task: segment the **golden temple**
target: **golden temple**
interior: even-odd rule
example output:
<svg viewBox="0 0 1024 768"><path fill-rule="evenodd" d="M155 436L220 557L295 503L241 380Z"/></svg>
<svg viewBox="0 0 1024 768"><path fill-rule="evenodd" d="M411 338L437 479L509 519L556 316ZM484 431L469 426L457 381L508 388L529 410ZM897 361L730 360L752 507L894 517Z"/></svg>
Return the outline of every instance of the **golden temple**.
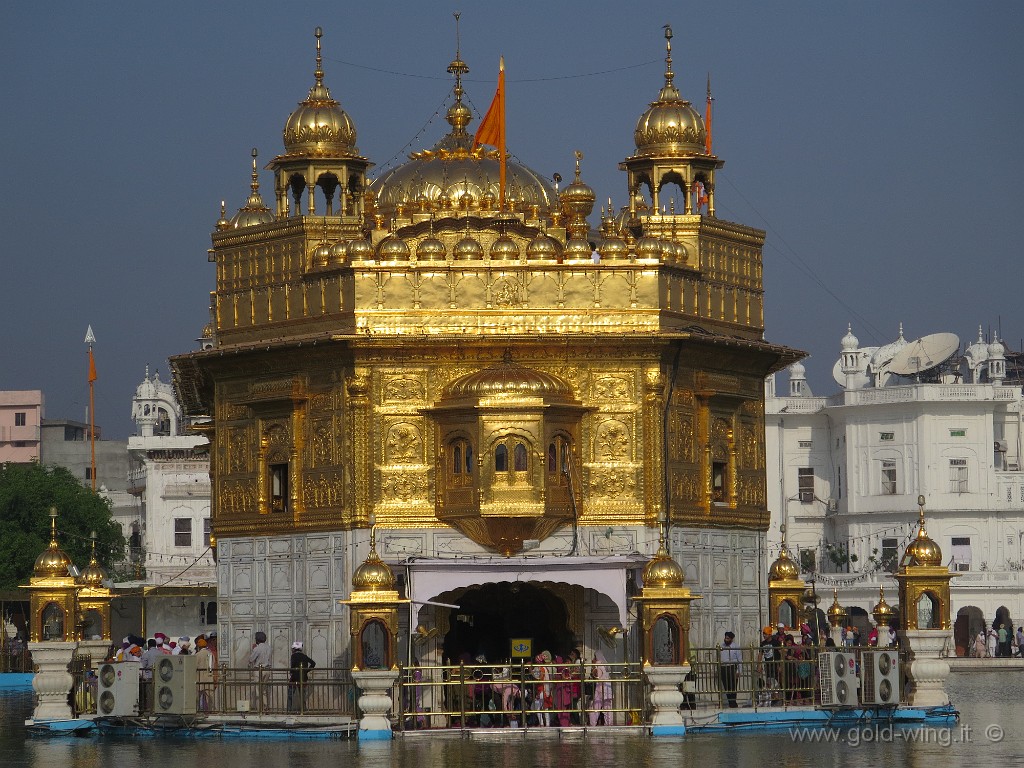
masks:
<svg viewBox="0 0 1024 768"><path fill-rule="evenodd" d="M446 136L375 179L356 145L356 125L326 86L318 28L313 87L284 124L284 149L267 166L274 178L271 206L263 201L254 149L250 197L232 219L221 210L208 256L217 268L211 303L213 347L172 359L177 392L189 414L210 416L213 530L219 547L221 623L239 653L256 629L267 629L276 656L297 636L324 659L348 658L346 620L334 606L352 590L351 575L365 554L369 528L375 522L380 556L392 566L415 605L407 626L440 626L446 655L483 639L467 639L474 590L512 605L521 583L557 628L532 627L533 635L595 646L598 623L635 624L626 593L658 546L658 526L667 524L666 546L706 601L693 609L698 638L715 630L725 615L735 628L760 626L757 604L767 524L763 414L765 376L796 360L801 353L763 340L762 231L715 216L715 172L725 164L712 151L704 120L676 87L667 29L665 82L635 126L635 152L624 160L629 206L605 212L592 232L595 193L583 180L582 154L577 151L575 179L562 190L518 161L508 161L504 208L500 207L499 153L475 145L462 79L469 69L458 53L447 69L454 79ZM680 211L665 209L666 186L675 186ZM461 605L449 614L428 603L440 599ZM506 622L507 635L532 631Z"/></svg>

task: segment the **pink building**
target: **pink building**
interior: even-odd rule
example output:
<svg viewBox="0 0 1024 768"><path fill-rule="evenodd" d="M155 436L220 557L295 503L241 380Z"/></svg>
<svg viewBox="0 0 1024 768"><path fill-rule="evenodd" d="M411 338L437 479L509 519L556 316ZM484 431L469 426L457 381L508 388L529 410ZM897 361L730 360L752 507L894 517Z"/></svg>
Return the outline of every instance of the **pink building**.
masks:
<svg viewBox="0 0 1024 768"><path fill-rule="evenodd" d="M29 390L19 391L0 391L0 462L26 463L40 460L40 430L43 413L44 398L41 390Z"/></svg>

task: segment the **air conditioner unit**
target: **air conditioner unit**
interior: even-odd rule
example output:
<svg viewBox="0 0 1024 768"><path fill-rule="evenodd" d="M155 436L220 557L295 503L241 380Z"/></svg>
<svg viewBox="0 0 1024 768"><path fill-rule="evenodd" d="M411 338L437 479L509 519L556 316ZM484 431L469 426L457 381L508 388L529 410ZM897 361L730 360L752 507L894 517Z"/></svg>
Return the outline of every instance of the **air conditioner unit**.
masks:
<svg viewBox="0 0 1024 768"><path fill-rule="evenodd" d="M831 513L838 512L839 506L838 499L830 498L827 502L827 511Z"/></svg>
<svg viewBox="0 0 1024 768"><path fill-rule="evenodd" d="M161 715L196 714L197 686L197 665L195 656L187 655L170 655L160 658L156 663L153 676L154 692L154 714Z"/></svg>
<svg viewBox="0 0 1024 768"><path fill-rule="evenodd" d="M97 716L102 717L133 717L139 715L139 664L131 662L108 662L101 665L98 672L97 701Z"/></svg>
<svg viewBox="0 0 1024 768"><path fill-rule="evenodd" d="M881 706L896 706L900 703L901 683L899 658L898 651L894 650L886 650L866 651L862 653L861 658L863 684L862 691L862 703L866 705Z"/></svg>
<svg viewBox="0 0 1024 768"><path fill-rule="evenodd" d="M957 572L969 572L971 569L971 562L958 562L955 564Z"/></svg>
<svg viewBox="0 0 1024 768"><path fill-rule="evenodd" d="M1007 452L1008 448L1007 441L1003 440L995 440L994 443L994 450L997 452Z"/></svg>
<svg viewBox="0 0 1024 768"><path fill-rule="evenodd" d="M853 653L829 652L818 655L818 667L821 692L821 702L823 706L832 707L852 707L857 705L857 696L856 691L858 684L856 669L856 659Z"/></svg>

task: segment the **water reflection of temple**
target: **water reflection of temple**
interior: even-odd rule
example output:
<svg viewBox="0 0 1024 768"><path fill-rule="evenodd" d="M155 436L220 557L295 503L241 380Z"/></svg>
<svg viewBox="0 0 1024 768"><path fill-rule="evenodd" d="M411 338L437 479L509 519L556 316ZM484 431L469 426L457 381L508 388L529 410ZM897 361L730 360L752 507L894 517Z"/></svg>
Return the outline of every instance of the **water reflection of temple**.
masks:
<svg viewBox="0 0 1024 768"><path fill-rule="evenodd" d="M681 564L679 579L704 598L693 605L693 642L709 645L726 627L745 640L758 637L764 606L765 459L763 430L764 376L797 358L795 351L763 342L761 251L765 233L715 216L715 173L724 163L713 151L703 119L675 86L670 44L662 89L635 126L635 153L624 160L629 205L603 212L599 237L589 231L596 194L584 181L578 153L575 180L560 191L524 165L510 161L503 207L497 153L474 145L462 79L469 67L456 55L446 136L374 180L356 145L356 125L327 90L318 34L314 86L285 123L283 151L268 163L274 177L271 206L264 204L254 154L250 195L233 219L222 215L212 236L214 345L172 360L177 390L191 415L210 414L213 527L218 549L221 661L243 661L257 629L266 631L280 667L294 638L321 664L349 665L358 650L350 648L349 615L338 603L353 591L352 573L367 556L369 527L376 524L376 550L396 575L395 590L411 601L400 617L403 658L508 657L510 639L530 638L536 649L602 648L612 661L641 656L638 597L666 520L664 551Z"/></svg>

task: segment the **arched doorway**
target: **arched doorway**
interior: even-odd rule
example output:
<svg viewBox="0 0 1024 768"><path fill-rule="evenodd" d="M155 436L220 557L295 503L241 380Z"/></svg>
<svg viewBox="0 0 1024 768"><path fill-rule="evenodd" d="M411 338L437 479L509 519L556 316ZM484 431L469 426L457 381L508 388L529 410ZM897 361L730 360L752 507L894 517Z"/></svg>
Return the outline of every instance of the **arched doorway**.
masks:
<svg viewBox="0 0 1024 768"><path fill-rule="evenodd" d="M550 592L532 584L516 582L500 582L470 588L454 600L460 607L450 610L448 631L443 640L443 657L453 663L483 655L491 664L510 658L510 639L515 638L532 638L535 655L547 649L553 654L565 656L575 644L576 639L568 626L568 615L564 602Z"/></svg>
<svg viewBox="0 0 1024 768"><path fill-rule="evenodd" d="M954 640L957 656L972 656L973 642L977 635L985 629L985 619L981 609L975 606L965 606L958 611L954 626Z"/></svg>

